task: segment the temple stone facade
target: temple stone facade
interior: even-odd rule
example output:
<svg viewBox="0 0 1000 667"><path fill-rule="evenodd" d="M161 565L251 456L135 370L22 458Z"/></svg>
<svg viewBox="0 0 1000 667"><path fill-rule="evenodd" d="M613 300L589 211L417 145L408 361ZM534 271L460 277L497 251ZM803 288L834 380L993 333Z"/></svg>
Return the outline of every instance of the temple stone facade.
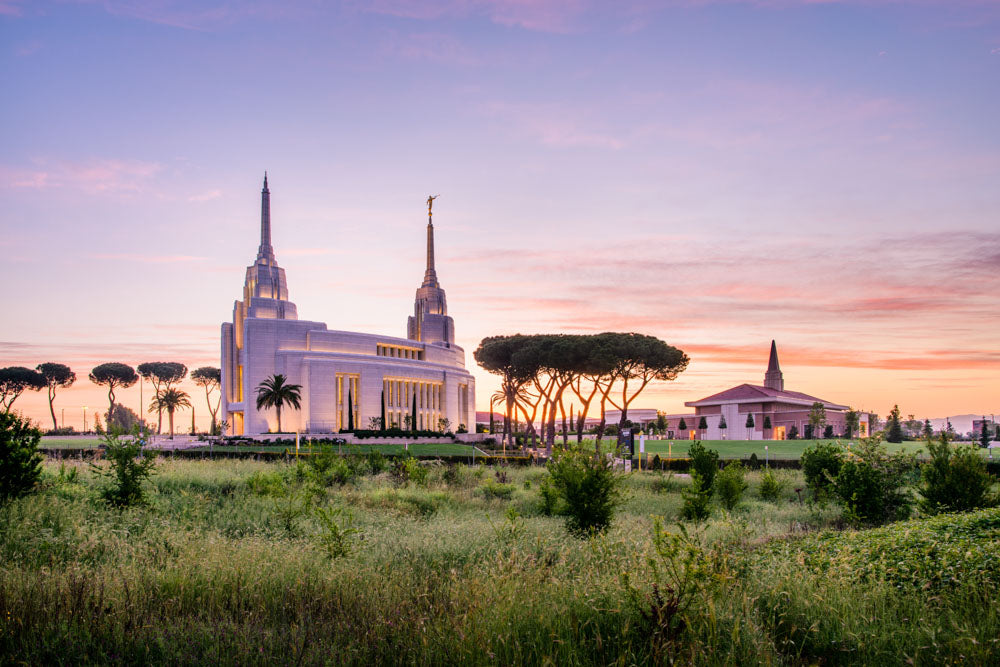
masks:
<svg viewBox="0 0 1000 667"><path fill-rule="evenodd" d="M428 198L427 261L423 284L417 289L413 316L408 317L406 338L328 329L324 322L299 320L296 305L290 301L285 273L277 264L271 242L270 194L265 174L262 201L259 248L255 262L247 268L242 299L234 303L232 321L221 324L222 418L228 422L230 435L256 435L275 431L278 423L273 409L256 410L256 388L270 375L284 374L287 383L301 385L301 410L285 407L282 411L283 432L330 433L347 428L351 409L355 428L368 428L370 418L381 416L384 402L387 425L403 425L416 400L418 429L437 430L445 418L452 430L464 425L474 431L475 407L475 378L466 370L464 349L454 344L454 321L448 314L444 289L439 284L434 264L434 231L431 213L432 198Z"/></svg>

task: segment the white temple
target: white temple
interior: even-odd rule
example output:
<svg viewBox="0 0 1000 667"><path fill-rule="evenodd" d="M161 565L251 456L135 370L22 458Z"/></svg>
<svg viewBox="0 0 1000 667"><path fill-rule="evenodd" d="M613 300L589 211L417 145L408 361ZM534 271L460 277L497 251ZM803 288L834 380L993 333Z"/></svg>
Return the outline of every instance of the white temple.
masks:
<svg viewBox="0 0 1000 667"><path fill-rule="evenodd" d="M265 174L262 198L260 246L254 264L247 268L242 300L234 302L233 321L221 324L222 418L228 422L230 435L259 434L275 431L278 423L273 409L256 410L257 385L273 374L283 374L288 383L301 385L301 410L282 409L283 432L332 433L348 426L348 406L353 406L355 428L368 428L370 417L380 417L384 399L387 425L403 426L416 398L418 429L438 430L441 419L448 419L453 430L462 425L475 430L475 380L465 367L464 350L454 344L454 321L447 313L446 297L435 272L432 212L433 197L428 199L427 264L422 285L417 289L413 316L408 317L407 338L329 330L325 323L299 320L296 305L289 301L285 271L277 265L271 242L270 195Z"/></svg>

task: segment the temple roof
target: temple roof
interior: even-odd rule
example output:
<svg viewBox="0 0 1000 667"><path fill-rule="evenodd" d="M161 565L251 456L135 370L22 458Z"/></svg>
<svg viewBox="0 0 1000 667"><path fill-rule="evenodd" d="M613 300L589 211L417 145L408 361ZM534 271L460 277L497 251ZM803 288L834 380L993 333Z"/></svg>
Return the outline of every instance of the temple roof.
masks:
<svg viewBox="0 0 1000 667"><path fill-rule="evenodd" d="M816 402L823 403L825 408L841 410L848 410L848 406L836 404L829 401L799 392L779 390L763 386L747 384L741 384L713 395L694 401L684 402L687 407L697 407L737 402L773 401L804 405L811 405Z"/></svg>

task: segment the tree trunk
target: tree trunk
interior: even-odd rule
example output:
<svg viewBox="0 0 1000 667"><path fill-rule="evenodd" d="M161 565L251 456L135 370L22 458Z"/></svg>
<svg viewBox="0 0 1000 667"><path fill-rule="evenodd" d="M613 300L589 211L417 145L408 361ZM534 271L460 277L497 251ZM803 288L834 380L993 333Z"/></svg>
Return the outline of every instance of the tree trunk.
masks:
<svg viewBox="0 0 1000 667"><path fill-rule="evenodd" d="M174 411L172 408L168 408L168 413L170 436L171 441L174 437Z"/></svg>
<svg viewBox="0 0 1000 667"><path fill-rule="evenodd" d="M54 427L54 429L59 429L54 411L54 400L55 394L52 386L49 384L48 391L50 410Z"/></svg>
<svg viewBox="0 0 1000 667"><path fill-rule="evenodd" d="M281 434L281 407L279 403L274 407L276 408L277 424L277 432Z"/></svg>

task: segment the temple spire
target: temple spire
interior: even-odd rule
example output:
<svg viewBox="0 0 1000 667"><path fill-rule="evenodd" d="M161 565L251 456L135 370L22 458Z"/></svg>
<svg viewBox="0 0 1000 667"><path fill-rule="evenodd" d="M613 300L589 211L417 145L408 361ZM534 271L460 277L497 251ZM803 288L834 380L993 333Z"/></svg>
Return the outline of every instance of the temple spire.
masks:
<svg viewBox="0 0 1000 667"><path fill-rule="evenodd" d="M427 198L428 210L427 239L426 262L426 267L422 287L439 287L435 269L434 252L434 243L432 215L432 210L433 200L439 196L435 195Z"/></svg>
<svg viewBox="0 0 1000 667"><path fill-rule="evenodd" d="M273 248L271 244L270 197L267 178L267 173L265 170L264 181L262 190L261 211L261 238L257 258L257 263L262 263L272 265L276 264Z"/></svg>
<svg viewBox="0 0 1000 667"><path fill-rule="evenodd" d="M764 380L764 387L779 391L783 391L783 375L780 369L775 340L772 339L768 365Z"/></svg>

